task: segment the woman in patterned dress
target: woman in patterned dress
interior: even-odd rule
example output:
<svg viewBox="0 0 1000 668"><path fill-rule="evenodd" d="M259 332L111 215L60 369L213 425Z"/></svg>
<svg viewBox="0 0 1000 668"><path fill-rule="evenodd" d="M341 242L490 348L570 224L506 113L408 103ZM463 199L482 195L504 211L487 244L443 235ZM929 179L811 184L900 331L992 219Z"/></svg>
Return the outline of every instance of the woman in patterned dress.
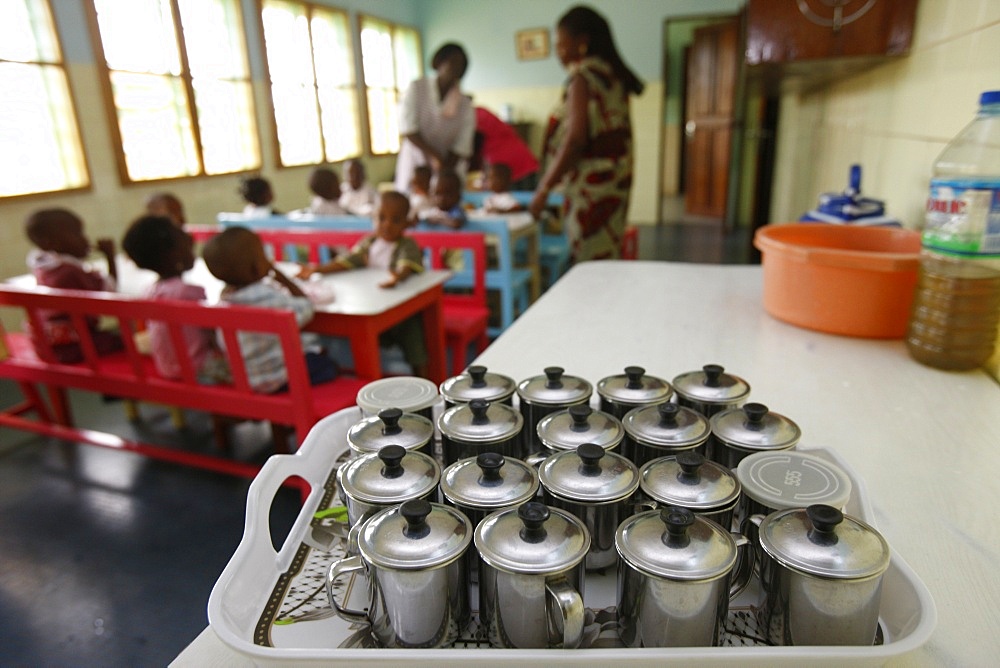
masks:
<svg viewBox="0 0 1000 668"><path fill-rule="evenodd" d="M625 226L633 168L632 136L629 112L629 95L641 93L645 86L619 57L607 20L589 7L578 6L569 10L557 23L556 53L570 74L562 102L550 119L544 145L547 167L529 207L536 218L543 212L550 189L564 182L563 224L567 226L574 261L618 258Z"/></svg>

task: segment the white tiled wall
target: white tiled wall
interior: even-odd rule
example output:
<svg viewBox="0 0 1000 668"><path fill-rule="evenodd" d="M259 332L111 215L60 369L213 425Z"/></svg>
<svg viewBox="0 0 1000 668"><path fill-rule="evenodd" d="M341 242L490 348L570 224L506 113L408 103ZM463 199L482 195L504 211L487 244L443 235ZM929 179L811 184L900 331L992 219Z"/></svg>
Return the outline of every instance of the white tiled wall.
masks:
<svg viewBox="0 0 1000 668"><path fill-rule="evenodd" d="M862 193L886 200L886 211L910 227L920 227L932 164L947 142L975 117L980 92L1000 89L1000 3L996 0L920 0L913 46L909 55L814 93L785 95L781 101L777 165L770 221L792 221L814 206L819 193L843 190L851 163L863 165ZM994 374L1000 376L1000 353L990 363Z"/></svg>

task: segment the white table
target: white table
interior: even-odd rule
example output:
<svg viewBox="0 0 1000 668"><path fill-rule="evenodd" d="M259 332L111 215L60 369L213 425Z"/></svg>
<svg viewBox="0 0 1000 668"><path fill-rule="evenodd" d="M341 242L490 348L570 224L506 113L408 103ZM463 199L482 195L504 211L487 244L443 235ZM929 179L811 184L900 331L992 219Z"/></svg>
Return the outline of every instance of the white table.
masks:
<svg viewBox="0 0 1000 668"><path fill-rule="evenodd" d="M761 267L632 262L592 262L576 266L476 360L519 381L541 373L545 366L557 365L594 383L633 364L665 379L715 362L751 383L751 398L792 419L803 429L802 445L835 449L866 483L877 527L929 588L937 606L938 626L926 645L892 663L901 666L997 666L1000 648L995 632L1000 623L1000 534L994 524L1000 505L1000 388L985 372L949 373L927 368L910 359L901 341L878 341L833 336L794 327L771 318L761 308ZM223 644L208 628L175 661L180 666L249 665L249 661Z"/></svg>

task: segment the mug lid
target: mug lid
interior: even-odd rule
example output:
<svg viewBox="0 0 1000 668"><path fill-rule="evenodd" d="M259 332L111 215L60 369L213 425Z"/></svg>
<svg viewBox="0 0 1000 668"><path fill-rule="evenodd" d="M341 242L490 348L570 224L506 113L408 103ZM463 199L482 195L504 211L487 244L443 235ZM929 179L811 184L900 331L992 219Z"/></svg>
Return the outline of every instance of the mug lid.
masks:
<svg viewBox="0 0 1000 668"><path fill-rule="evenodd" d="M517 393L522 402L543 405L568 405L588 402L593 392L593 388L589 382L579 377L565 374L562 367L553 366L544 368L544 375L537 376L521 381L517 387Z"/></svg>
<svg viewBox="0 0 1000 668"><path fill-rule="evenodd" d="M471 542L473 531L470 521L459 511L441 504L431 503L424 500L411 500L379 512L364 523L358 536L358 546L363 558L371 563L382 567L405 570L430 568L451 562L463 555Z"/></svg>
<svg viewBox="0 0 1000 668"><path fill-rule="evenodd" d="M741 401L750 394L750 385L740 377L725 373L722 365L712 364L706 364L701 370L680 374L673 379L672 383L677 393L684 398L708 404L729 404Z"/></svg>
<svg viewBox="0 0 1000 668"><path fill-rule="evenodd" d="M347 434L347 442L357 450L363 452L376 452L386 445L399 444L408 450L423 447L434 437L433 423L424 416L413 413L405 413L397 407L383 409L375 416L367 417L352 425Z"/></svg>
<svg viewBox="0 0 1000 668"><path fill-rule="evenodd" d="M396 407L405 412L414 412L431 407L438 399L437 386L430 380L413 376L398 376L373 381L360 388L355 401L366 413L376 414L382 409Z"/></svg>
<svg viewBox="0 0 1000 668"><path fill-rule="evenodd" d="M523 416L510 406L500 403L491 403L481 399L473 399L467 404L459 404L444 411L438 418L438 428L443 435L456 440L473 443L492 442L511 438L520 433L523 425Z"/></svg>
<svg viewBox="0 0 1000 668"><path fill-rule="evenodd" d="M616 548L623 559L640 571L668 579L690 581L715 579L730 572L736 563L737 545L731 534L714 522L701 518L685 508L668 507L634 515L624 521L616 531Z"/></svg>
<svg viewBox="0 0 1000 668"><path fill-rule="evenodd" d="M673 388L666 380L646 374L645 369L639 366L629 366L624 368L624 374L609 376L599 381L597 385L597 391L600 397L609 402L627 406L641 406L668 401L673 394Z"/></svg>
<svg viewBox="0 0 1000 668"><path fill-rule="evenodd" d="M507 376L487 371L487 367L480 365L472 365L467 368L465 372L447 379L440 385L440 394L448 401L452 403L467 403L473 399L482 399L492 402L505 400L512 396L516 388L515 380Z"/></svg>
<svg viewBox="0 0 1000 668"><path fill-rule="evenodd" d="M808 507L777 511L767 516L761 524L759 533L761 547L778 562L792 569L809 575L837 579L857 579L879 575L888 568L890 557L889 545L878 531L862 521L846 515L834 507L821 504L815 504Z"/></svg>
<svg viewBox="0 0 1000 668"><path fill-rule="evenodd" d="M473 457L462 459L448 466L442 473L441 490L445 498L453 504L470 508L494 510L527 502L534 498L540 484L535 468L518 459L505 457L499 453L487 452Z"/></svg>
<svg viewBox="0 0 1000 668"><path fill-rule="evenodd" d="M593 409L587 404L577 404L566 409L553 412L543 417L538 423L537 432L542 444L549 449L556 451L574 450L583 443L595 443L606 449L611 449L620 444L624 437L624 429L620 420L609 413Z"/></svg>
<svg viewBox="0 0 1000 668"><path fill-rule="evenodd" d="M638 443L649 444L660 447L677 449L697 447L707 441L711 433L709 420L700 413L690 408L667 402L631 410L623 417L623 427L627 435Z"/></svg>
<svg viewBox="0 0 1000 668"><path fill-rule="evenodd" d="M703 512L722 508L735 503L741 494L741 485L731 470L693 451L684 451L678 454L663 457L647 462L640 471L640 487L645 495L662 505L684 507L696 512Z"/></svg>
<svg viewBox="0 0 1000 668"><path fill-rule="evenodd" d="M386 445L377 452L364 454L346 463L340 482L347 496L362 502L375 504L396 503L424 496L436 488L440 478L440 468L434 459L420 452L406 450L400 445Z"/></svg>
<svg viewBox="0 0 1000 668"><path fill-rule="evenodd" d="M585 558L591 543L590 535L584 524L569 512L532 501L513 508L494 512L481 521L475 531L474 543L484 561L489 565L505 572L529 574L542 574L564 571L577 565Z"/></svg>
<svg viewBox="0 0 1000 668"><path fill-rule="evenodd" d="M801 430L798 425L786 417L770 411L763 403L749 403L741 407L726 409L712 416L710 421L712 434L725 443L740 448L752 450L781 450L795 447L801 436Z"/></svg>
<svg viewBox="0 0 1000 668"><path fill-rule="evenodd" d="M749 455L740 461L736 469L736 475L746 496L774 510L800 508L819 503L842 509L848 504L852 490L852 480L842 468L818 456L798 451L785 450L777 452L760 452Z"/></svg>
<svg viewBox="0 0 1000 668"><path fill-rule="evenodd" d="M613 452L608 452L598 444L584 443L574 450L561 452L550 456L543 461L538 472L540 482L544 489L556 496L577 502L590 504L614 501L630 497L639 488L639 474L635 464L626 458Z"/></svg>

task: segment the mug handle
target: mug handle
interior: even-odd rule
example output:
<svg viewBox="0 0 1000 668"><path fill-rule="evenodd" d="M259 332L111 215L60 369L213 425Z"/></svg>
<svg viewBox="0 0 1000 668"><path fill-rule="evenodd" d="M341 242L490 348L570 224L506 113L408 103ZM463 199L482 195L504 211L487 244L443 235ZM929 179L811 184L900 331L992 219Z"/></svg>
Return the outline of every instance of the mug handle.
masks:
<svg viewBox="0 0 1000 668"><path fill-rule="evenodd" d="M729 596L730 600L734 599L746 589L749 584L754 571L755 553L752 542L744 536L736 533L734 536L737 546L737 560L734 569L734 573L731 583Z"/></svg>
<svg viewBox="0 0 1000 668"><path fill-rule="evenodd" d="M334 594L333 583L342 576L365 571L364 564L360 556L352 556L337 561L331 564L326 583L328 598L337 615L349 622L370 623L366 613L343 607L339 604Z"/></svg>
<svg viewBox="0 0 1000 668"><path fill-rule="evenodd" d="M563 622L563 649L575 649L580 646L583 636L585 611L581 595L563 577L546 580L546 590L559 606L560 611Z"/></svg>

